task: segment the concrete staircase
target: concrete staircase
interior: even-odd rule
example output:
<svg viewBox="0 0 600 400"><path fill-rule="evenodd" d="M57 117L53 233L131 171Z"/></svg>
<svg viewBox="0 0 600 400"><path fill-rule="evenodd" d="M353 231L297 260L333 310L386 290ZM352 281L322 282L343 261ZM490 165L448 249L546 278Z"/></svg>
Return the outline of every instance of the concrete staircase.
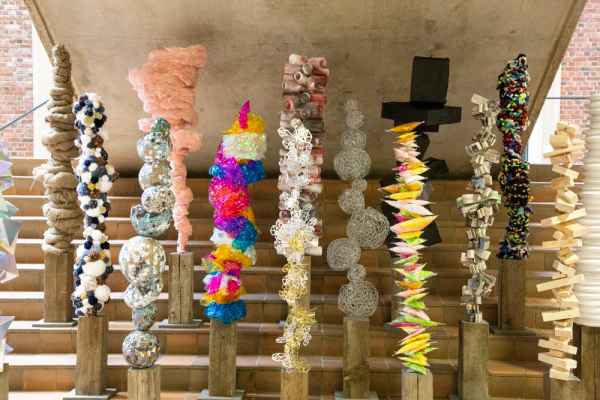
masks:
<svg viewBox="0 0 600 400"><path fill-rule="evenodd" d="M41 247L43 233L47 228L41 208L44 202L43 187L33 182L30 171L44 160L12 158L15 187L4 192L5 198L21 210L15 218L23 222L16 253L20 276L0 287L0 312L17 317L8 334L8 342L15 351L6 357L10 365L10 386L17 399L61 398L58 392L71 390L75 383L76 338L77 328L39 329L31 327L33 322L42 318L44 265ZM283 346L275 341L281 334L277 323L287 315L287 305L278 295L285 258L276 254L269 231L278 214L276 179L267 179L250 187L252 206L262 233L256 246L258 264L243 271L242 280L249 294L243 297L248 309L248 316L238 324L237 386L246 390L250 397L276 397L280 387L280 364L271 361L271 353L283 351ZM550 299L536 293L535 284L549 280L554 251L541 249L541 241L550 238L553 230L541 227L540 219L553 215L554 192L547 183L553 176L548 167L534 166L532 172L533 213L530 238L533 250L527 264L527 295L526 310L527 326L536 330L538 337L490 336L490 394L496 398L542 399L542 374L547 368L537 361L537 338L547 335L551 326L541 320L541 312L551 308ZM430 295L425 299L432 319L447 324L434 330L437 351L430 353L431 370L434 374L434 396L441 399L456 391L456 362L458 351L458 320L466 317L466 309L457 302L462 286L471 274L459 265L460 253L467 245L463 219L456 206L455 199L465 192L466 181L435 181L432 210L439 215L437 222L444 242L423 250L423 261L439 275L428 281ZM311 304L316 310L318 326L309 345L301 350L312 364L309 383L311 396L333 397L333 391L342 389L342 314L337 307L337 296L341 285L347 282L345 274L333 271L327 266L326 257L313 259ZM383 398L397 398L401 392L400 361L391 357L404 334L397 330L383 330L383 324L390 321L391 259L386 248L363 250L361 262L368 270L367 278L380 292L379 306L371 319L371 387ZM204 325L196 331L158 328L158 323L154 328L165 349L159 362L162 366L162 388L164 392L175 392L167 398L192 398L208 385L208 351L209 325ZM121 342L132 329L131 310L123 302L123 292L128 284L117 266L107 282L112 290L111 302L103 309L109 316L109 386L126 393L126 365L121 353ZM194 284L197 300L201 297L205 273L199 265L202 256L214 248L209 239L214 226L212 218L213 209L207 198L208 179L188 179L195 197L190 209L194 231L189 250L194 252L195 264ZM117 260L121 246L136 233L130 225L129 208L140 203L141 190L135 177L118 180L110 195L112 210L107 222L113 260ZM321 242L326 251L328 243L344 235L347 217L336 204L337 196L349 186L344 181L326 180L320 198L324 232ZM370 181L365 195L367 203L377 209L382 198L377 181ZM497 298L491 296L482 306L484 318L492 324L497 322ZM490 234L492 243L498 243L504 232L506 213L502 209ZM168 279L164 279L164 292L157 301L160 321L167 316ZM175 251L176 230L172 227L161 239L167 253ZM199 303L195 301L194 316L208 322ZM497 268L497 259L492 256L488 267L493 273ZM78 233L76 243L82 242Z"/></svg>

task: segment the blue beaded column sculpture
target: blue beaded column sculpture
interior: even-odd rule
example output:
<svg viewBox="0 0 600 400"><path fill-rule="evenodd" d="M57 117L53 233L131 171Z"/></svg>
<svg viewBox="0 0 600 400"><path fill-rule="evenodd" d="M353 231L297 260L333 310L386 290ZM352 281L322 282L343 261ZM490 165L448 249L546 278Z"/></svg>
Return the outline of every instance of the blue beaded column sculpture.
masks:
<svg viewBox="0 0 600 400"><path fill-rule="evenodd" d="M142 195L142 205L133 206L130 215L134 229L141 235L127 241L119 254L119 263L123 273L130 283L125 293L125 303L133 309L132 316L136 329L125 338L122 349L124 357L131 367L128 374L128 398L160 399L160 369L154 365L160 354L161 345L156 335L150 329L157 318L157 308L154 302L163 289L162 273L166 264L166 253L159 241L153 238L162 234L169 228L175 199L170 187L171 181L171 170L162 162L171 154L172 144L170 138L170 125L165 119L159 118L153 122L151 130L138 141L137 148L138 153L145 163L139 175L139 181L144 191Z"/></svg>

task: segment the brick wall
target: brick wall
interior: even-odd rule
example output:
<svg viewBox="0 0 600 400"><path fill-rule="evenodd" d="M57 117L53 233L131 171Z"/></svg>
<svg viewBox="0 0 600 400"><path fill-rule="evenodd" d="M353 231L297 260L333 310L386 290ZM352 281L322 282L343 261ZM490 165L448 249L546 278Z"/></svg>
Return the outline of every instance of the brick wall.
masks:
<svg viewBox="0 0 600 400"><path fill-rule="evenodd" d="M577 27L562 63L561 82L561 97L584 97L600 91L600 0L589 0ZM588 124L584 108L586 100L561 100L561 119L583 126Z"/></svg>
<svg viewBox="0 0 600 400"><path fill-rule="evenodd" d="M32 56L32 24L25 6L22 0L0 0L0 127L4 125L29 110L33 107L33 79ZM29 115L1 132L8 141L10 151L12 156L27 157L33 157L33 115Z"/></svg>

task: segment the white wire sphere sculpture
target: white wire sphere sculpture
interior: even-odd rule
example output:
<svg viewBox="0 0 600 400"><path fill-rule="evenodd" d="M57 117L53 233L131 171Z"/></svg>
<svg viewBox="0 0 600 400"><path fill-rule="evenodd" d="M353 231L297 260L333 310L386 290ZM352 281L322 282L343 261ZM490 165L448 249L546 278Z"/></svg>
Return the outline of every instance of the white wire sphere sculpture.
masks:
<svg viewBox="0 0 600 400"><path fill-rule="evenodd" d="M343 211L348 214L351 215L365 208L365 201L364 196L361 191L353 189L346 189L338 198L338 204Z"/></svg>
<svg viewBox="0 0 600 400"><path fill-rule="evenodd" d="M348 237L356 241L361 248L377 249L385 240L388 234L390 228L388 220L384 215L372 208L369 207L365 209L352 214L347 226L347 233Z"/></svg>
<svg viewBox="0 0 600 400"><path fill-rule="evenodd" d="M360 265L355 265L348 273L349 283L341 287L338 299L338 308L348 316L356 318L362 318L371 316L376 310L378 303L378 293L376 287L371 283L364 280L366 273L364 266Z"/></svg>
<svg viewBox="0 0 600 400"><path fill-rule="evenodd" d="M340 142L343 149L347 149L356 148L364 149L366 145L367 138L365 133L359 129L351 129L344 132L341 137Z"/></svg>
<svg viewBox="0 0 600 400"><path fill-rule="evenodd" d="M334 159L334 168L340 178L341 179L346 181L363 178L367 176L370 170L371 161L367 152L361 149L355 148L357 149L346 149L338 153Z"/></svg>
<svg viewBox="0 0 600 400"><path fill-rule="evenodd" d="M338 238L329 244L327 248L327 260L328 264L333 270L340 271L347 270L356 265L357 265L361 255L361 250L358 244L354 240L347 238Z"/></svg>

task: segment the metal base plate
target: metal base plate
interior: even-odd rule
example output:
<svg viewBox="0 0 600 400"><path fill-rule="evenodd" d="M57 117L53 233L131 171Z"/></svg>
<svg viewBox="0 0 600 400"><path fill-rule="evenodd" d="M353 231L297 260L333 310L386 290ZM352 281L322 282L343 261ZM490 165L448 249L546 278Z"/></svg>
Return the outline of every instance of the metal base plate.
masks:
<svg viewBox="0 0 600 400"><path fill-rule="evenodd" d="M204 324L202 320L194 320L193 323L189 324L170 324L167 319L165 319L159 324L159 328L164 329L197 329Z"/></svg>
<svg viewBox="0 0 600 400"><path fill-rule="evenodd" d="M527 328L523 331L503 330L498 326L494 325L490 325L489 330L492 333L496 335L505 336L536 336L536 332L528 328Z"/></svg>
<svg viewBox="0 0 600 400"><path fill-rule="evenodd" d="M244 390L236 390L234 394L235 395L231 397L211 396L209 395L209 391L210 390L206 389L201 392L197 399L200 400L242 400L244 396L245 392Z"/></svg>
<svg viewBox="0 0 600 400"><path fill-rule="evenodd" d="M107 400L114 396L117 392L117 389L106 389L104 394L98 395L76 395L76 389L74 389L66 395L62 400Z"/></svg>
<svg viewBox="0 0 600 400"><path fill-rule="evenodd" d="M335 398L335 400L345 400L344 393L343 391L336 391L334 392ZM378 400L378 397L377 392L373 391L370 391L369 393L369 397L366 399L360 399L363 400Z"/></svg>
<svg viewBox="0 0 600 400"><path fill-rule="evenodd" d="M46 322L45 323L43 319L36 322L32 323L32 327L37 328L56 328L69 327L73 327L77 325L78 321L79 320L75 319L74 318L72 322L55 322L57 323Z"/></svg>

